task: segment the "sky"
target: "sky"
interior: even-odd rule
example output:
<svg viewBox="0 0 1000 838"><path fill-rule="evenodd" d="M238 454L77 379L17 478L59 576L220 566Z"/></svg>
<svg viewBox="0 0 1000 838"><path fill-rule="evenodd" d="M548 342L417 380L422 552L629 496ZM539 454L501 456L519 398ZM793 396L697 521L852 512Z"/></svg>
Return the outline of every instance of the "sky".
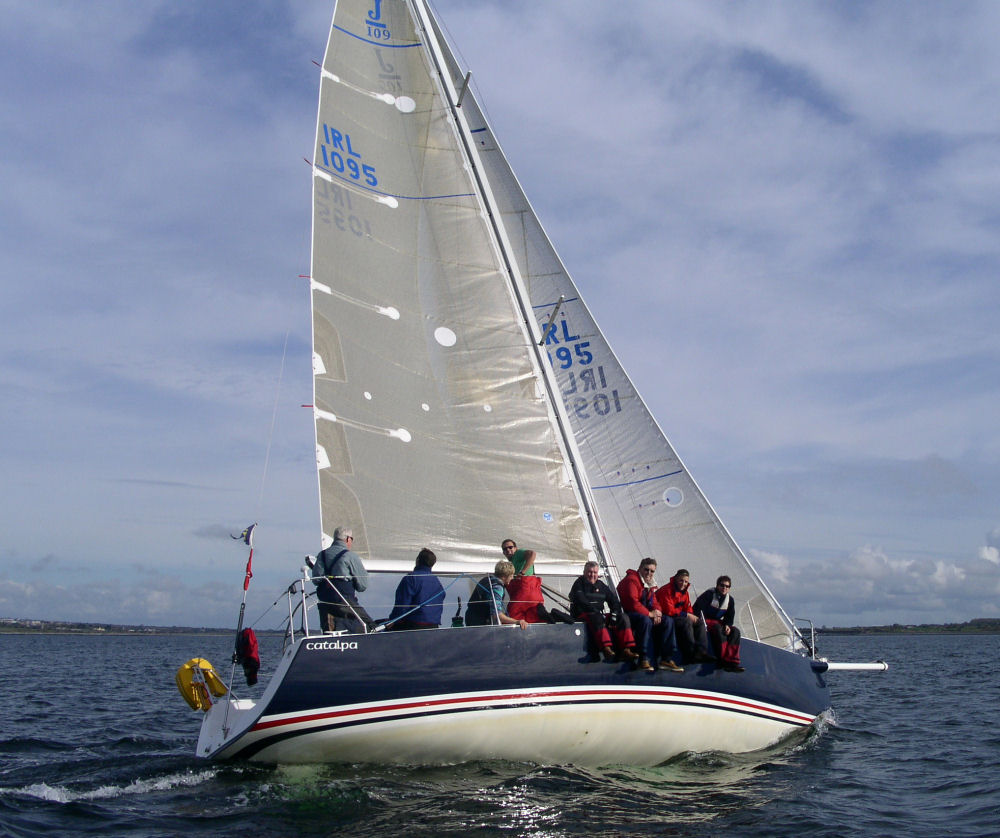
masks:
<svg viewBox="0 0 1000 838"><path fill-rule="evenodd" d="M504 150L563 260L620 359L706 495L789 613L825 625L955 622L1000 615L1000 420L1000 6L990 2L778 3L436 0L435 7L472 78ZM230 536L258 521L247 622L277 628L282 610L268 611L320 540L310 403L309 313L310 171L318 79L333 3L314 0L193 3L120 0L32 3L0 0L0 312L0 617L170 625L235 626L247 549Z"/></svg>

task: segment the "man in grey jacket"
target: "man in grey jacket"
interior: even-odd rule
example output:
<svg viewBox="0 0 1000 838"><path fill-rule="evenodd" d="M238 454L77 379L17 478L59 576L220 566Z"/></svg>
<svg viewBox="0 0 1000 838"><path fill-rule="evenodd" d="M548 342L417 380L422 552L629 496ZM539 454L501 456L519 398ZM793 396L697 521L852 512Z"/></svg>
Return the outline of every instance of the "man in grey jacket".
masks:
<svg viewBox="0 0 1000 838"><path fill-rule="evenodd" d="M321 628L325 631L346 630L352 633L362 633L373 630L375 623L358 601L356 594L365 591L368 585L368 575L359 556L350 549L353 544L353 533L350 527L336 527L333 544L319 553L313 571L312 578L317 587Z"/></svg>

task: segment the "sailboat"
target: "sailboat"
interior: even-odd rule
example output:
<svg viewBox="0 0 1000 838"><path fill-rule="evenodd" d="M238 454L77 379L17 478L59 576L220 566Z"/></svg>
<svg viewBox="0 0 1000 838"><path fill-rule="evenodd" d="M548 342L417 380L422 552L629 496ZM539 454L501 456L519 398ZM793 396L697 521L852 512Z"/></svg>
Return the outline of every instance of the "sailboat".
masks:
<svg viewBox="0 0 1000 838"><path fill-rule="evenodd" d="M589 662L582 623L535 624L526 629L490 626L344 634L319 631L307 573L290 587L287 645L260 699L209 698L196 751L200 757L286 763L341 761L443 763L492 758L552 763L654 765L685 751L744 752L764 748L812 724L829 708L828 669L764 583L698 487L622 368L550 242L503 153L464 71L425 0L337 0L322 68L314 159L311 284L316 455L322 528L326 544L337 526L352 526L355 550L372 574L409 572L421 547L433 549L449 602L467 598L477 579L494 568L500 542L510 535L537 552L536 567L554 607L591 559L612 586L645 555L657 558L660 568L686 567L704 587L726 573L739 597L743 673L703 663L679 673Z"/></svg>

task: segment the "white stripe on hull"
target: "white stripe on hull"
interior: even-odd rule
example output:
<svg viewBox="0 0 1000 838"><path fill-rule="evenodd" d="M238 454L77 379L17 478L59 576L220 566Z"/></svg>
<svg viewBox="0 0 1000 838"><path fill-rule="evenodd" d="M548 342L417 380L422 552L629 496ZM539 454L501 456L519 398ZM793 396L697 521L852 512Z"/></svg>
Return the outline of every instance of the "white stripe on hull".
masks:
<svg viewBox="0 0 1000 838"><path fill-rule="evenodd" d="M696 704L653 707L624 703L584 706L557 705L532 708L529 713L517 708L387 720L361 726L311 732L280 741L260 751L250 759L275 763L387 762L444 764L479 759L500 759L546 763L656 765L682 752L716 750L735 753L756 750L772 744L800 727L772 719L716 711Z"/></svg>
<svg viewBox="0 0 1000 838"><path fill-rule="evenodd" d="M237 756L247 747L250 760L281 763L349 761L423 763L445 763L492 758L550 763L655 765L682 752L716 750L735 753L761 749L813 721L811 716L761 702L720 693L670 688L597 686L431 696L392 702L378 702L262 717L231 751L220 752L218 756Z"/></svg>

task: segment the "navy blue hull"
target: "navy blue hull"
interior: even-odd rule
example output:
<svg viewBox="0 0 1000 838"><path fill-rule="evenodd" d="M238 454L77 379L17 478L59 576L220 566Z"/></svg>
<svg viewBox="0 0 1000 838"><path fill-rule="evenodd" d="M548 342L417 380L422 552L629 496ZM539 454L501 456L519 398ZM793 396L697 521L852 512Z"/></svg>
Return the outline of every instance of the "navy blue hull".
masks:
<svg viewBox="0 0 1000 838"><path fill-rule="evenodd" d="M602 705L633 708L646 704L662 711L670 706L728 718L730 723L751 725L755 720L789 730L805 726L830 706L825 679L806 658L745 639L740 646L745 673L729 673L713 664L687 664L684 673L638 671L625 664L588 663L579 625L534 625L528 630L488 627L304 638L300 642L280 684L259 707L255 722L212 756L267 759L267 751L280 744L281 761L286 761L293 741L337 733L358 736L361 728L371 728L373 736L388 724L427 723L437 716L453 720L486 711L516 710L521 721L533 708L555 715L569 706L590 719Z"/></svg>

